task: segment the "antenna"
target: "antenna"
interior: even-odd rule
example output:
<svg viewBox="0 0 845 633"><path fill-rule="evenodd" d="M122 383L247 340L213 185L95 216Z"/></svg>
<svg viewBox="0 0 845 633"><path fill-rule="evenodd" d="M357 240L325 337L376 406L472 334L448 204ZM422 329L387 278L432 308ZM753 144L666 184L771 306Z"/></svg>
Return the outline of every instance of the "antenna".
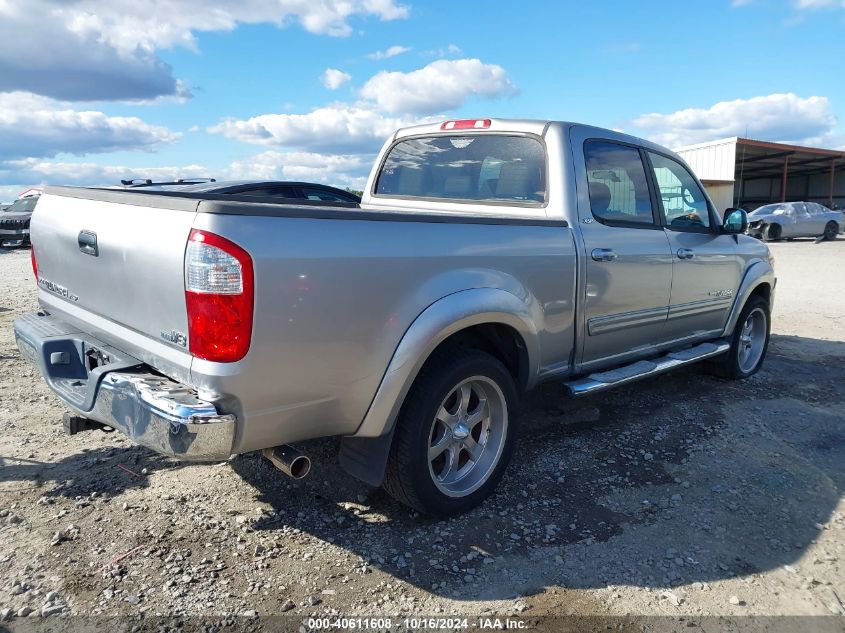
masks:
<svg viewBox="0 0 845 633"><path fill-rule="evenodd" d="M744 166L746 150L746 146L743 144L742 148L742 152L740 170L740 176L739 189L738 196L735 197L735 206L738 208L742 208L741 205L742 196L744 192L744 182L743 178L744 172ZM745 130L745 136L742 138L747 138L748 132L747 124Z"/></svg>

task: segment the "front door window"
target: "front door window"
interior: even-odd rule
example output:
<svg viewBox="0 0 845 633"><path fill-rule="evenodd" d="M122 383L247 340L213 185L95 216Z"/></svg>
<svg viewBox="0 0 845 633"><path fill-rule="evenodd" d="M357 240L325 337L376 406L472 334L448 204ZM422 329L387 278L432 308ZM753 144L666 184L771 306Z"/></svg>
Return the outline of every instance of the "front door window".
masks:
<svg viewBox="0 0 845 633"><path fill-rule="evenodd" d="M662 155L649 152L649 156L651 161L663 209L664 219L666 226L671 229L706 229L710 227L710 220L707 200L704 192L686 168L676 161Z"/></svg>

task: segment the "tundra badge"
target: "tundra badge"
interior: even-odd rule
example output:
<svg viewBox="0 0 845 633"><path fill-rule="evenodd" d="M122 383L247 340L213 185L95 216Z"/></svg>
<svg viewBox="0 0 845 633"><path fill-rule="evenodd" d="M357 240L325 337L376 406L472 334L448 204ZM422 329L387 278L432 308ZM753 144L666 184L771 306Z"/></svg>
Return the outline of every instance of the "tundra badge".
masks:
<svg viewBox="0 0 845 633"><path fill-rule="evenodd" d="M37 283L47 290L74 302L78 302L78 296L69 291L66 287L62 286L40 276Z"/></svg>

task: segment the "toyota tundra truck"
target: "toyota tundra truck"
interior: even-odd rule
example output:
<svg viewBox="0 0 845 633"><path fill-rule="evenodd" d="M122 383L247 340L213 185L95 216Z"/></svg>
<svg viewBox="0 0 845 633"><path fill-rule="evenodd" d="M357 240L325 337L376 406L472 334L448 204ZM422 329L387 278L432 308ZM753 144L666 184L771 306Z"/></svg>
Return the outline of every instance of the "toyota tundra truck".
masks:
<svg viewBox="0 0 845 633"><path fill-rule="evenodd" d="M472 119L402 128L387 140L370 174L360 205L175 192L148 192L66 187L46 188L31 221L32 259L41 310L14 321L17 346L71 411L64 418L69 432L108 427L159 453L187 460L225 460L233 455L260 450L289 476L304 477L311 463L293 444L315 438L340 437L339 462L347 472L425 514L451 515L467 511L491 494L505 471L517 437L519 396L541 382L559 381L571 397L584 397L698 361L727 379L743 379L759 371L767 350L775 285L773 262L766 245L744 234L748 219L741 208L717 212L698 179L675 153L650 142L605 129L555 121Z"/></svg>

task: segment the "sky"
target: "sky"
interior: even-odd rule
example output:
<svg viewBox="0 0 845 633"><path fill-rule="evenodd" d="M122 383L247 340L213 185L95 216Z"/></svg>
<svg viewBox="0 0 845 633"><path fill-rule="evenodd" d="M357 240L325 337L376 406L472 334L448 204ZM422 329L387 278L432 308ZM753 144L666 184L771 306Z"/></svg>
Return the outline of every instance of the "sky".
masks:
<svg viewBox="0 0 845 633"><path fill-rule="evenodd" d="M671 147L736 136L845 149L845 0L568 1L314 0L144 0L141 11L136 0L0 0L0 200L13 200L22 189L42 184L115 185L123 178L299 179L361 189L377 150L396 128L424 121L484 117L536 118L575 121L626 131Z"/></svg>

